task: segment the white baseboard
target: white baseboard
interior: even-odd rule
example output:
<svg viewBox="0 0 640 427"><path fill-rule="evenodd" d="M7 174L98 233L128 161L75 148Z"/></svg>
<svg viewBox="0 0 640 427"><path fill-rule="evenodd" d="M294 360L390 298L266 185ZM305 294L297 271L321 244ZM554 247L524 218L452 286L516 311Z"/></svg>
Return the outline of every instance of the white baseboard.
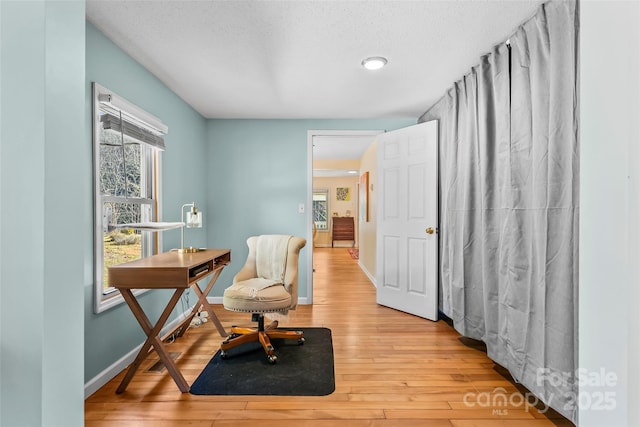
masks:
<svg viewBox="0 0 640 427"><path fill-rule="evenodd" d="M359 259L358 264L361 269L367 276L374 286L375 287L377 288L376 279L375 280L375 275L372 275L365 267L363 263L362 263Z"/></svg>
<svg viewBox="0 0 640 427"><path fill-rule="evenodd" d="M210 304L217 304L222 305L222 299L224 299L220 296L221 297L213 297L209 296L208 295L207 300Z"/></svg>
<svg viewBox="0 0 640 427"><path fill-rule="evenodd" d="M85 399L89 397L125 369L133 362L139 351L144 343L142 343L129 352L86 383L85 384ZM191 314L191 309L189 309L165 326L162 330L160 335L164 334L176 327L186 318L187 314Z"/></svg>

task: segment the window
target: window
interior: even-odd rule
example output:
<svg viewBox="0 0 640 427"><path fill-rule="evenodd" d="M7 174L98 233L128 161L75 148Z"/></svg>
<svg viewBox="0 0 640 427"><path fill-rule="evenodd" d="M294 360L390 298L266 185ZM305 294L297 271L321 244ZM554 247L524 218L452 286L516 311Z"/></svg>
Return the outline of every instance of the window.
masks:
<svg viewBox="0 0 640 427"><path fill-rule="evenodd" d="M316 190L314 188L312 197L313 209L313 220L315 224L317 230L328 230L328 213L329 209L328 202L328 190L324 189Z"/></svg>
<svg viewBox="0 0 640 427"><path fill-rule="evenodd" d="M110 266L152 255L160 245L157 234L135 228L130 224L160 221L158 209L161 195L158 168L161 151L164 147L163 135L168 130L159 120L95 82L93 86L94 202L94 224L95 312L98 313L121 302L122 298L117 290L108 283L107 271Z"/></svg>

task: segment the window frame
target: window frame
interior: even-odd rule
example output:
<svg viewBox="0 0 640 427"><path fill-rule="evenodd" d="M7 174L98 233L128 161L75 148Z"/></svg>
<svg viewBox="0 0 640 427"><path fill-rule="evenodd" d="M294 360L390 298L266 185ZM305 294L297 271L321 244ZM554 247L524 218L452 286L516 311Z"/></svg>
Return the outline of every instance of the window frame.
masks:
<svg viewBox="0 0 640 427"><path fill-rule="evenodd" d="M329 216L330 208L330 192L328 188L313 188L312 191L312 222L316 223L315 219L315 207L313 203L315 194L319 194L321 193L326 195L326 228L320 228L316 226L316 230L319 232L328 232L329 230L330 214Z"/></svg>
<svg viewBox="0 0 640 427"><path fill-rule="evenodd" d="M162 196L161 164L162 150L143 141L140 142L141 156L141 181L146 188L141 197L133 197L106 195L101 195L100 171L100 116L101 104L105 109L114 107L122 112L122 116L135 120L137 124L152 129L159 134L166 134L168 129L159 119L143 110L106 88L94 82L92 86L92 138L93 160L92 166L93 180L93 215L94 243L93 260L94 312L98 314L122 303L124 299L118 290L112 287L104 289L104 237L103 204L107 202L124 202L148 207L150 214L149 221L161 221L162 213L160 208ZM141 231L142 251L141 258L157 253L162 244L162 233ZM132 291L136 295L149 291L142 289ZM103 99L108 99L107 105Z"/></svg>

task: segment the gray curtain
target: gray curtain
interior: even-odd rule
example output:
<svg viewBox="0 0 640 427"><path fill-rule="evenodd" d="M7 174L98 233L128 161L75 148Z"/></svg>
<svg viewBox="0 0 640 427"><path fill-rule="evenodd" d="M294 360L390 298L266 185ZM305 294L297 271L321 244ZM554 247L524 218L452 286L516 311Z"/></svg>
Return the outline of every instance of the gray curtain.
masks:
<svg viewBox="0 0 640 427"><path fill-rule="evenodd" d="M437 104L421 117L419 122L440 119L440 203L441 311L453 320L454 326L462 335L485 341L490 358L509 370L513 377L546 403L571 420L577 422L575 371L577 367L579 165L577 109L577 5L575 1L552 1L541 6L537 13L510 37L510 47L502 43L485 55L471 72L453 86Z"/></svg>

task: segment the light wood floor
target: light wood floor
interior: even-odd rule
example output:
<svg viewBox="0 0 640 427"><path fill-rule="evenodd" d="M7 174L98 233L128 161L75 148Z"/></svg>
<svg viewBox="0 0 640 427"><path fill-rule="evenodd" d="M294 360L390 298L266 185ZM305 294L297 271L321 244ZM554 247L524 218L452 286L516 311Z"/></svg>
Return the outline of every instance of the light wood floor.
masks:
<svg viewBox="0 0 640 427"><path fill-rule="evenodd" d="M148 368L158 360L155 354L151 354L123 394L114 394L123 372L85 401L85 425L89 427L119 426L150 426L157 427L180 426L208 427L233 426L285 427L289 426L342 427L428 426L432 427L569 426L574 425L552 411L543 414L534 407L522 405L523 396L513 384L505 378L477 344L463 339L444 321L432 322L377 305L375 301L375 289L345 248L321 248L314 251L314 305L299 306L282 326L303 327L329 327L332 331L335 359L336 389L332 395L315 397L277 396L198 396L180 393L170 376L165 372L149 372ZM200 327L191 329L180 339L169 345L169 352L180 352L178 366L188 382L192 383L218 349L221 339L210 322ZM250 316L227 311L216 305L216 312L227 330L233 324L251 325ZM501 397L508 398L509 406L501 405Z"/></svg>

